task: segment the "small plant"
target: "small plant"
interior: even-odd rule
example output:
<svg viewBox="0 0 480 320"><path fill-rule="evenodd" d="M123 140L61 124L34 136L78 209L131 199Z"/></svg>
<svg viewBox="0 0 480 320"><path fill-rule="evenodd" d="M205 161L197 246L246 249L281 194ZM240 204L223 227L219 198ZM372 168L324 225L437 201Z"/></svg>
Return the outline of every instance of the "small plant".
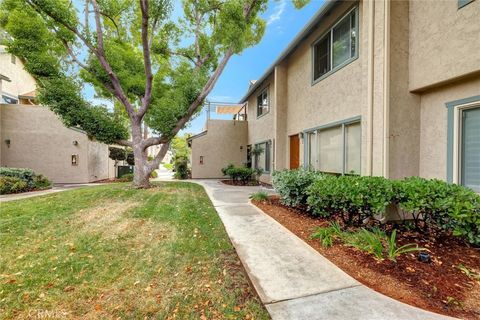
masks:
<svg viewBox="0 0 480 320"><path fill-rule="evenodd" d="M262 191L258 191L260 192L256 192L250 195L249 198L254 201L267 201L269 196L266 192Z"/></svg>
<svg viewBox="0 0 480 320"><path fill-rule="evenodd" d="M42 190L47 189L51 187L51 181L50 181L44 176L40 174L41 175L37 175L34 180L35 184L35 189L38 190Z"/></svg>
<svg viewBox="0 0 480 320"><path fill-rule="evenodd" d="M230 164L226 167L221 169L223 174L229 176L230 178L233 182L238 181L245 185L254 178L255 172L255 170L251 168L247 167L239 167L232 165L234 164Z"/></svg>
<svg viewBox="0 0 480 320"><path fill-rule="evenodd" d="M468 276L470 279L475 280L480 282L480 272L478 272L462 264L460 264L456 267Z"/></svg>
<svg viewBox="0 0 480 320"><path fill-rule="evenodd" d="M175 171L174 178L179 179L188 179L189 175L189 173L188 162L186 158L182 157L179 157L175 159L174 166Z"/></svg>
<svg viewBox="0 0 480 320"><path fill-rule="evenodd" d="M358 249L374 255L377 260L383 260L383 250L384 252L383 242L386 237L385 233L376 227L370 231L364 228L359 231L354 233L350 233L346 239L347 244Z"/></svg>
<svg viewBox="0 0 480 320"><path fill-rule="evenodd" d="M153 179L158 177L158 174L156 170L155 170L151 172L150 177L150 178L154 178Z"/></svg>
<svg viewBox="0 0 480 320"><path fill-rule="evenodd" d="M133 181L134 175L133 173L128 173L123 175L117 180L120 182L129 182Z"/></svg>
<svg viewBox="0 0 480 320"><path fill-rule="evenodd" d="M411 243L409 244L404 245L400 247L397 247L396 238L396 230L394 229L391 234L390 237L387 237L387 255L390 260L396 262L397 257L403 254L405 254L409 252L426 250L425 248L421 248L416 244Z"/></svg>
<svg viewBox="0 0 480 320"><path fill-rule="evenodd" d="M7 194L24 192L29 191L29 188L27 183L23 180L17 177L4 176L0 176L0 194Z"/></svg>
<svg viewBox="0 0 480 320"><path fill-rule="evenodd" d="M332 246L335 239L337 239L342 238L343 234L343 232L338 222L334 221L335 222L330 222L330 223L329 227L320 227L316 229L316 230L311 236L312 239L319 239L323 247L330 247Z"/></svg>

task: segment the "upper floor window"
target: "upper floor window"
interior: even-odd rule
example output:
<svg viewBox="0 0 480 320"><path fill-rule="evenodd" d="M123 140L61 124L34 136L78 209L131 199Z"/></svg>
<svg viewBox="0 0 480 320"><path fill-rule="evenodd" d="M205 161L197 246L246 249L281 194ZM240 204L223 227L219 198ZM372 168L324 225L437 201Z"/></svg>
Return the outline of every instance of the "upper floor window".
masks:
<svg viewBox="0 0 480 320"><path fill-rule="evenodd" d="M313 81L316 81L328 74L335 71L353 60L357 56L358 44L358 21L357 8L354 8L330 29L326 34L313 44Z"/></svg>
<svg viewBox="0 0 480 320"><path fill-rule="evenodd" d="M269 112L269 105L268 88L265 88L257 97L257 117L259 117Z"/></svg>

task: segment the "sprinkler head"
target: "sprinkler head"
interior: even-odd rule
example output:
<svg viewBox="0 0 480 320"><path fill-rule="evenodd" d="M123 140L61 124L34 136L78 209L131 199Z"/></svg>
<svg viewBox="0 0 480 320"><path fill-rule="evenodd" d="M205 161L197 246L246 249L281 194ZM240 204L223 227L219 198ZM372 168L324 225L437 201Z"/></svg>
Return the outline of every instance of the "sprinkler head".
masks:
<svg viewBox="0 0 480 320"><path fill-rule="evenodd" d="M427 263L431 261L431 257L429 253L425 252L419 252L418 256L418 260L422 262Z"/></svg>

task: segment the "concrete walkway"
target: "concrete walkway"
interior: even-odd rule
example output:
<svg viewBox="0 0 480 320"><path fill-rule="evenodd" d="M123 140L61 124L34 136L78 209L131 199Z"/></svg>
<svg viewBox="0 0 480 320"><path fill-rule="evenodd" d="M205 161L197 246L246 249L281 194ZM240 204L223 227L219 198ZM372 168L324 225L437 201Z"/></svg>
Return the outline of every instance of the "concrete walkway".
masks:
<svg viewBox="0 0 480 320"><path fill-rule="evenodd" d="M225 226L227 232L256 290L271 316L273 320L282 319L324 319L328 320L361 319L369 320L384 319L392 320L451 319L447 317L428 312L402 303L380 294L364 286L345 273L296 236L273 219L249 203L248 195L259 190L273 192L262 187L238 187L225 185L216 180L193 180L205 188Z"/></svg>

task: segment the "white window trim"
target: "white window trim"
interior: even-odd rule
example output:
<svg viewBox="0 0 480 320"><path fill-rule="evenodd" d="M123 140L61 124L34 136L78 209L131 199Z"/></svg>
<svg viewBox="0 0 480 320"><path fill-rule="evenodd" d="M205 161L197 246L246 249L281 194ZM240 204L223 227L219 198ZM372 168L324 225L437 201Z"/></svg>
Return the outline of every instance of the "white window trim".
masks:
<svg viewBox="0 0 480 320"><path fill-rule="evenodd" d="M270 98L269 85L268 85L262 89L258 95L256 95L256 108L255 110L256 114L256 118L258 119L270 113L270 107L271 109L270 102ZM258 97L264 94L266 91L267 97L267 112L265 112L260 115L258 113Z"/></svg>
<svg viewBox="0 0 480 320"><path fill-rule="evenodd" d="M466 110L480 107L480 103L477 101L469 103L460 105L454 107L454 119L453 142L453 171L452 182L456 184L461 184L461 164L462 160L461 158L462 152L461 148L462 144L462 112Z"/></svg>

